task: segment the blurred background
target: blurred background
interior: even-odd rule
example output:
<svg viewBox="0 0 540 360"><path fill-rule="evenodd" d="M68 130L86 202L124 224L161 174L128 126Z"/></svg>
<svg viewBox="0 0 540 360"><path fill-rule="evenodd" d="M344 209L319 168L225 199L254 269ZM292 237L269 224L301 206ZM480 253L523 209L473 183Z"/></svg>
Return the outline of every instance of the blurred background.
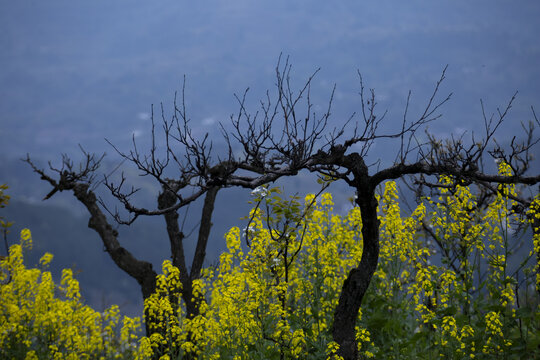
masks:
<svg viewBox="0 0 540 360"><path fill-rule="evenodd" d="M483 131L481 98L489 116L505 106L515 92L519 92L508 119L497 138L502 144L521 134L520 124L532 119L531 106L540 107L540 2L535 0L511 1L496 0L378 1L329 1L311 0L258 2L245 0L192 2L176 0L154 2L118 0L78 1L71 0L29 1L0 1L0 182L10 185L11 203L0 215L16 222L8 236L9 243L17 242L20 229L30 227L35 245L29 260L35 263L46 250L55 254L52 269L58 278L60 268L71 267L76 270L87 302L98 309L117 302L125 314L140 315L142 298L136 282L116 267L103 250L99 237L87 227L87 214L71 193L62 193L45 202L40 200L51 190L21 159L28 153L39 166L46 167L49 160L58 165L63 152L75 160L81 159L79 144L91 153L107 153L103 165L104 172L115 168L121 160L105 139L128 152L134 137L144 150L150 138L152 104L157 115L162 103L166 118L171 116L175 91L181 91L186 78L186 104L194 134L201 136L208 132L219 148L219 123L227 124L230 116L239 110L234 96L249 87L247 106L254 113L266 90L274 90L276 64L281 53L292 65L292 81L298 87L320 67L312 85L312 101L320 114L326 109L332 89L336 84L331 127L338 126L360 109L358 71L362 74L366 87L375 89L380 113L387 111L385 127L394 130L401 122L409 89L412 93L409 119L419 116L444 68L449 65L439 99L452 92L452 100L441 109L442 118L428 129L440 137ZM130 227L119 227L121 243L140 257L153 262L157 270L169 252L162 218L142 219ZM232 189L219 193L207 262L212 263L224 247L223 234L232 226L243 226L239 219L249 211L249 192ZM123 167L132 184L143 188L138 202L154 207L158 185L138 176L135 168ZM280 184L288 194L303 193L318 189L306 174ZM371 157L392 160L395 148L375 145ZM347 207L348 189L339 187L332 191L341 209ZM195 205L189 211L195 227L201 209ZM107 201L106 189L102 186L97 191Z"/></svg>

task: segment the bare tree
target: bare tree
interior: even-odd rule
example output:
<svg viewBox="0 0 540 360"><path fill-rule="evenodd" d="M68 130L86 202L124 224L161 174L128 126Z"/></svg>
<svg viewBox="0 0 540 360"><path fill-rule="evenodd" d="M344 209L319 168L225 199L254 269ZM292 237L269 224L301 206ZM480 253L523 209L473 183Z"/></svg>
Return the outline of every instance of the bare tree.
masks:
<svg viewBox="0 0 540 360"><path fill-rule="evenodd" d="M332 331L334 340L340 345L339 354L345 359L358 359L358 352L355 337L355 324L361 304L377 266L379 255L379 225L375 192L378 185L387 180L411 176L448 175L461 182L486 184L515 183L531 186L540 182L540 174L528 175L530 159L526 156L539 142L533 133L534 125L527 129L523 143L513 139L508 151L495 144L493 136L505 119L513 101L494 119L485 119L483 139L472 138L469 146L463 137L442 141L428 134L427 140L421 141L418 132L426 129L426 125L440 117L439 108L450 99L451 94L439 99L439 90L447 69L442 73L423 111L417 119L409 120L407 114L411 96L409 92L403 118L394 132L385 133L378 128L387 115L377 116L375 91L366 92L362 78L359 73L361 111L343 122L340 127L329 129L333 90L325 111L319 115L315 114L310 95L313 74L297 92L292 89L290 77L291 66L286 60L276 66L276 96L267 95L260 103L260 110L253 115L246 108L246 93L238 97L239 113L231 118L231 125L221 127L227 148L223 157L214 157L208 135L199 140L193 136L186 111L183 91L180 105L175 100L173 117L167 120L162 112L162 127L165 137L164 155L160 158L155 133L156 126L152 115L152 144L149 154L141 155L134 139L132 150L127 154L115 148L121 156L136 166L142 174L154 178L161 186L157 209L136 208L131 201L136 189L124 190L125 177L116 185L106 178L106 186L132 216L123 220L117 212L111 213L117 222L129 224L140 216L163 216L166 222L173 262L180 270L184 290L182 294L190 317L198 313L197 301L192 298L191 284L200 274L211 225L211 218L217 191L234 186L252 189L283 177L294 176L303 170L324 175L332 180L345 182L356 191L356 203L361 209L363 249L361 260L349 273L343 284L334 316ZM155 288L155 273L150 264L137 259L118 243L118 234L107 221L89 184L100 159L86 153L86 162L77 170L66 156L60 169L51 168L59 180L33 165L29 157L25 159L41 177L53 186L53 191L73 190L74 194L87 208L91 216L89 226L98 232L108 252L116 264L139 282L145 299ZM196 249L191 270L187 271L183 245L185 236L179 225L178 211L204 195L204 203ZM383 139L395 140L398 149L392 165L382 169L365 163L373 143ZM486 156L502 158L515 170L513 176L502 176L485 172L482 165ZM173 179L164 176L172 167L179 176Z"/></svg>

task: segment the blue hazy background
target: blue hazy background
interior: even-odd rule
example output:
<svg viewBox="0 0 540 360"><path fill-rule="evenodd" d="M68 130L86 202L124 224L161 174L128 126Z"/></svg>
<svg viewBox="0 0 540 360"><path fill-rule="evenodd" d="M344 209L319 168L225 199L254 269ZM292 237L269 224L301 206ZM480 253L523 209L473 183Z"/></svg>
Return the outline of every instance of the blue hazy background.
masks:
<svg viewBox="0 0 540 360"><path fill-rule="evenodd" d="M0 0L0 183L8 183L13 203L0 214L17 222L9 239L13 243L20 228L31 227L36 244L34 260L44 251L53 251L57 268L76 267L88 302L97 307L119 302L126 313L140 313L140 297L136 282L115 267L102 250L98 236L87 228L83 209L70 194L63 193L44 203L40 200L50 189L19 160L27 153L41 166L65 153L77 159L80 143L88 152L109 153L103 167L111 170L119 161L104 137L123 150L129 150L132 135L144 145L149 139L151 105L163 103L166 115L170 115L175 91L180 90L186 75L186 101L195 135L217 134L217 125L239 109L233 95L250 87L248 106L255 112L259 99L275 84L275 69L280 52L291 59L294 84L299 85L320 66L312 87L315 110L324 111L333 85L337 85L331 126L338 125L359 109L357 70L361 72L367 87L376 89L379 111L388 110L386 127L400 126L408 90L413 90L410 118L418 117L445 65L450 66L440 94L454 93L451 101L442 108L443 117L429 129L440 137L482 130L481 98L489 115L505 105L516 91L520 91L507 122L496 139L503 143L520 134L520 123L532 119L530 106L540 107L540 2L491 0L380 1L250 1L246 0L193 2L174 0L152 1ZM168 254L162 219L149 219L131 229L121 228L121 242L139 256L147 258L158 266ZM232 190L219 197L209 257L214 259L223 247L222 234L246 212L249 194ZM148 202L159 189L126 170L136 184L145 187ZM373 157L391 156L394 152L391 146L373 147ZM302 177L289 181L289 193L305 188Z"/></svg>

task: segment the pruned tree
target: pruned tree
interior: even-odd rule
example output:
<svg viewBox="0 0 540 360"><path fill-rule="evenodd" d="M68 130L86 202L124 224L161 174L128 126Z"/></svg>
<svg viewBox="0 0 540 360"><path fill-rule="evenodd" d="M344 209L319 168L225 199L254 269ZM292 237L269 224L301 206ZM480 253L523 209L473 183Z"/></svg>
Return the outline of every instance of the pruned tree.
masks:
<svg viewBox="0 0 540 360"><path fill-rule="evenodd" d="M222 188L237 187L252 189L283 177L294 176L303 170L319 174L332 181L345 181L356 193L355 203L361 209L363 250L361 260L350 272L344 282L334 316L332 335L340 347L339 354L345 359L356 359L358 355L355 326L361 304L377 266L379 255L379 225L375 192L378 186L386 180L415 176L421 181L430 176L446 175L467 184L476 183L487 187L495 184L514 183L532 186L540 182L540 173L530 174L530 154L540 139L534 134L536 123L525 129L524 140L520 143L514 138L507 150L494 141L494 135L506 118L513 102L514 96L504 110L490 119L484 118L484 133L481 139L472 136L470 142L462 137L440 140L429 134L423 141L420 132L426 130L427 124L440 118L439 110L452 96L439 97L440 86L445 77L445 68L419 118L409 120L408 110L411 97L410 91L403 116L395 132L383 132L379 127L387 114L377 115L375 90L366 91L359 72L361 110L342 123L340 127L329 129L334 90L330 95L327 109L320 116L315 113L310 94L314 73L297 92L292 89L290 77L291 66L288 61L278 62L276 69L276 93L261 100L259 111L253 114L247 110L246 93L237 97L239 109L228 125L222 124L221 131L226 143L225 156L214 155L208 135L199 140L193 135L186 110L183 90L180 104L175 100L172 119L161 116L161 125L165 140L163 147L156 139L156 125L152 116L152 144L149 153L141 155L134 138L132 151L125 153L113 146L122 157L134 165L143 175L151 177L161 185L161 191L156 209L139 208L131 202L136 189L125 189L125 177L116 185L106 176L105 185L131 216L125 219L116 212L110 212L116 222L130 224L141 216L161 216L165 218L173 263L180 271L183 288L182 294L189 317L198 314L197 299L192 298L191 283L200 276L210 229L216 195ZM98 232L109 254L116 264L139 282L145 299L155 290L155 273L150 263L137 259L121 246L116 233L102 209L109 208L99 201L89 186L101 159L85 153L86 160L77 170L66 156L60 168L51 167L51 174L35 166L28 156L26 160L41 177L53 186L52 194L56 191L72 190L77 199L85 205L90 214L89 226ZM191 269L187 270L183 244L185 236L179 223L179 210L204 196L204 202L196 248ZM392 165L380 169L380 163L366 164L372 145L384 139L395 140L397 151ZM482 165L486 155L506 161L512 167L513 175L505 176L488 173ZM173 171L178 175L174 178L165 177ZM162 146L163 156L157 155Z"/></svg>

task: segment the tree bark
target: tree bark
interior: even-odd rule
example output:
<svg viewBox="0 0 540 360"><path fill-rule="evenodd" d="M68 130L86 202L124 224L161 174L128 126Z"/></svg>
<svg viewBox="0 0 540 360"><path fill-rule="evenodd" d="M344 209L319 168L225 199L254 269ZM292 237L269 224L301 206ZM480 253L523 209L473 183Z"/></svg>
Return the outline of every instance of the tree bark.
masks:
<svg viewBox="0 0 540 360"><path fill-rule="evenodd" d="M152 264L148 262L136 259L129 251L121 246L117 239L118 233L107 221L106 217L98 206L96 197L93 192L88 190L88 184L79 183L74 186L73 191L78 200L85 205L91 216L89 220L88 227L93 229L99 234L101 238L106 250L117 266L137 280L141 288L144 299L148 298L155 290L156 282L156 273L153 269Z"/></svg>
<svg viewBox="0 0 540 360"><path fill-rule="evenodd" d="M154 293L156 286L156 274L151 263L137 259L126 249L121 246L117 239L118 233L107 221L106 217L97 204L97 199L94 193L88 189L89 185L85 183L74 183L73 188L74 194L79 201L84 204L90 214L88 227L96 231L99 235L104 245L105 249L117 266L123 270L137 281L141 288L143 299L146 299ZM144 324L147 336L150 336L150 329L148 324Z"/></svg>
<svg viewBox="0 0 540 360"><path fill-rule="evenodd" d="M357 319L362 300L368 288L378 263L379 253L379 221L377 217L377 201L375 197L375 184L368 174L368 169L359 154L354 153L343 157L342 165L352 172L353 180L346 180L351 186L355 187L357 194L356 204L360 207L362 223L362 234L363 248L361 260L357 267L351 269L344 283L334 315L334 321L332 329L333 338L340 346L338 354L346 360L357 360L358 352L355 329Z"/></svg>
<svg viewBox="0 0 540 360"><path fill-rule="evenodd" d="M187 314L189 318L194 317L195 309L192 299L192 285L187 268L185 260L185 254L183 244L184 235L180 228L178 221L179 215L177 211L170 211L163 215L166 223L166 227L169 239L171 250L172 264L179 269L180 282L182 283L182 292L181 294L185 302ZM158 198L158 208L163 209L171 207L177 202L177 196L173 191L164 187Z"/></svg>
<svg viewBox="0 0 540 360"><path fill-rule="evenodd" d="M194 298L193 293L193 280L198 279L203 265L206 254L206 248L212 224L211 219L214 207L216 197L219 187L213 187L207 190L202 211L198 240L192 263L191 272L188 272L186 264L184 248L183 245L184 235L180 228L178 221L179 215L176 210L164 214L165 221L171 247L172 261L173 265L179 269L182 286L182 291L181 295L184 301L188 318L193 318L199 314L199 300ZM161 209L172 207L177 201L177 196L168 188L164 188L158 199L158 207Z"/></svg>
<svg viewBox="0 0 540 360"><path fill-rule="evenodd" d="M190 275L191 280L200 278L200 274L206 254L206 250L212 224L212 215L214 210L214 206L217 194L220 188L216 186L209 189L206 194L203 206L199 231L198 241L194 255Z"/></svg>

